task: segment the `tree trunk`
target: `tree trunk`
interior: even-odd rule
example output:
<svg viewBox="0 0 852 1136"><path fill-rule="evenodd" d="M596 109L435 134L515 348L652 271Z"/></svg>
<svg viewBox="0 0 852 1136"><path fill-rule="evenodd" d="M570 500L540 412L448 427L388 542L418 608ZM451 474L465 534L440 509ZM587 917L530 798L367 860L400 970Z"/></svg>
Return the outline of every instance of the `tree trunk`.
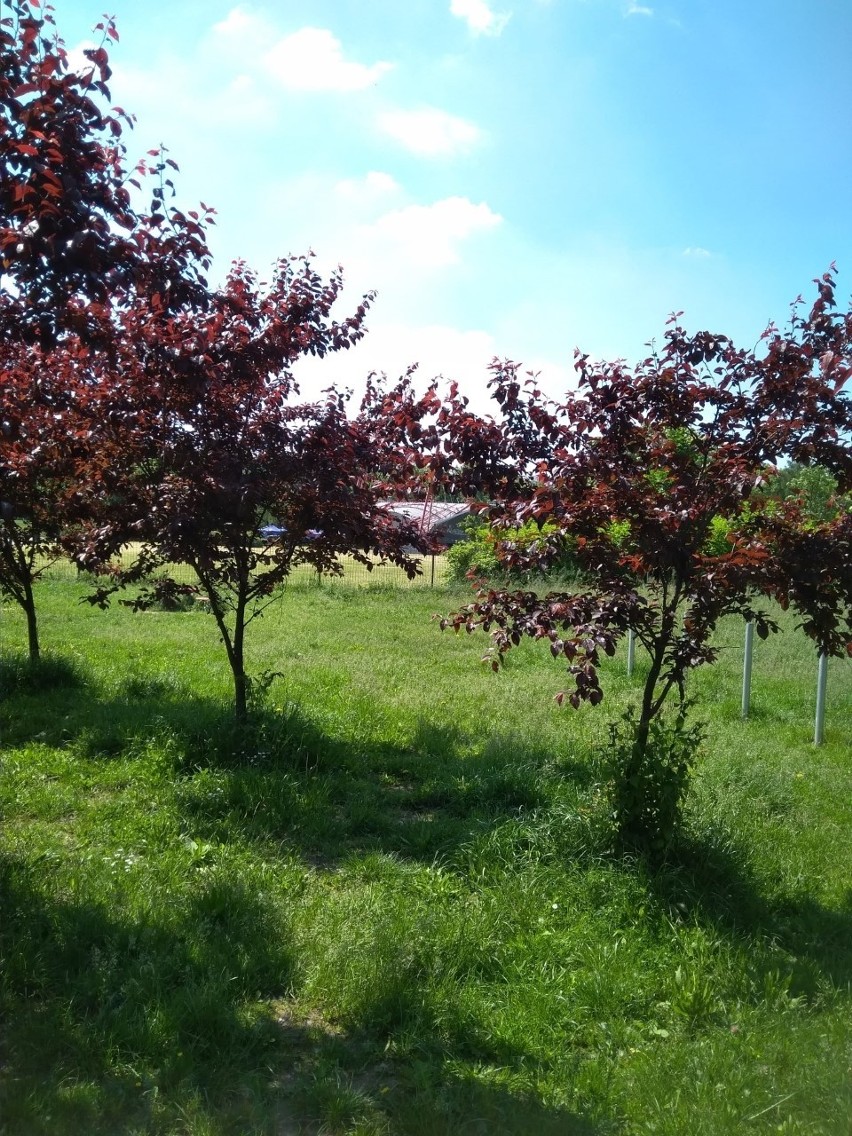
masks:
<svg viewBox="0 0 852 1136"><path fill-rule="evenodd" d="M655 691L663 663L665 647L660 643L652 659L652 663L645 682L639 721L636 730L636 745L637 755L640 761L644 758L647 747L650 725L654 712Z"/></svg>
<svg viewBox="0 0 852 1136"><path fill-rule="evenodd" d="M245 721L248 713L248 682L244 666L244 641L246 601L241 595L236 604L233 632L229 630L223 609L220 605L218 596L214 587L194 565L210 602L210 606L224 644L234 683L234 704L235 716L238 721Z"/></svg>
<svg viewBox="0 0 852 1136"><path fill-rule="evenodd" d="M235 693L235 716L238 721L243 722L247 717L247 677L242 669L237 670L232 662Z"/></svg>
<svg viewBox="0 0 852 1136"><path fill-rule="evenodd" d="M695 751L700 739L700 730L683 731L683 699L682 682L670 671L661 682L661 676L672 641L674 616L664 618L661 632L655 643L651 666L645 682L640 713L631 737L622 735L622 746L619 753L621 766L616 775L615 799L619 841L623 847L657 858L665 854L681 826L683 805ZM671 688L676 684L681 692L681 708L677 723L650 742L651 725L661 712Z"/></svg>
<svg viewBox="0 0 852 1136"><path fill-rule="evenodd" d="M642 848L657 834L649 832L649 812L647 762L653 758L648 752L648 744L651 722L654 716L655 691L663 663L665 649L663 643L658 642L644 686L640 715L635 727L629 754L617 777L616 810L620 842L627 848Z"/></svg>
<svg viewBox="0 0 852 1136"><path fill-rule="evenodd" d="M238 721L244 721L247 716L247 708L248 683L244 665L245 600L241 594L236 604L231 657L231 663L234 680L235 692L235 715Z"/></svg>
<svg viewBox="0 0 852 1136"><path fill-rule="evenodd" d="M244 721L248 715L248 679L244 669L243 646L243 628L241 624L235 625L233 636L229 635L223 621L217 619L225 644L229 664L231 668L234 686L234 704L235 716L238 721Z"/></svg>
<svg viewBox="0 0 852 1136"><path fill-rule="evenodd" d="M24 601L23 606L26 617L28 637L29 659L34 664L40 661L40 651L38 635L37 616L34 598L31 583L27 580L24 584Z"/></svg>

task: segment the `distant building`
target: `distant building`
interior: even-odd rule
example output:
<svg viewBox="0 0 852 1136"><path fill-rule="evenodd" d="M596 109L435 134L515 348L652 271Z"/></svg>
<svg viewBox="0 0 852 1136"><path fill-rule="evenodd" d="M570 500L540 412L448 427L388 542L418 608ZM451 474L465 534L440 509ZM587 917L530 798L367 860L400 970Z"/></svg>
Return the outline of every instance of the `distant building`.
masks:
<svg viewBox="0 0 852 1136"><path fill-rule="evenodd" d="M466 534L461 527L461 522L472 513L470 504L433 501L382 501L381 505L394 515L423 531L443 546L448 547L465 538Z"/></svg>

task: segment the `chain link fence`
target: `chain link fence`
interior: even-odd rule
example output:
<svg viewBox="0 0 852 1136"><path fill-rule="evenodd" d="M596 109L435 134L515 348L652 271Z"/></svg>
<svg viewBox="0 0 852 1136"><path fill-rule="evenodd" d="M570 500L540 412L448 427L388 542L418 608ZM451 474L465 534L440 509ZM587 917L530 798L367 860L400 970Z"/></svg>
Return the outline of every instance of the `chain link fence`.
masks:
<svg viewBox="0 0 852 1136"><path fill-rule="evenodd" d="M340 564L342 571L338 574L327 573L319 574L309 565L297 565L286 582L287 587L303 587L314 586L348 588L425 588L445 586L449 581L447 558L441 553L420 558L420 573L411 580L398 566L376 564L371 570L351 557L341 557ZM93 578L80 574L72 561L60 560L48 566L44 574L45 579L72 581ZM194 585L198 582L194 570L187 564L174 564L162 571L180 584ZM128 567L132 562L135 552L128 548L122 558L122 563Z"/></svg>

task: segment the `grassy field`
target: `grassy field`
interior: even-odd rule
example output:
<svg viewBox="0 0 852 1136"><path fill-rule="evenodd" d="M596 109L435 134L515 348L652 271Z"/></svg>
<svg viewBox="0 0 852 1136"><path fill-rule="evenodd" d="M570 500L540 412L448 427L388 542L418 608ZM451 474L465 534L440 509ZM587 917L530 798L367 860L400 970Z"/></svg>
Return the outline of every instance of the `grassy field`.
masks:
<svg viewBox="0 0 852 1136"><path fill-rule="evenodd" d="M342 570L340 575L326 575L320 580L314 568L304 563L294 566L288 584L304 586L312 585L354 587L423 587L444 586L450 581L446 554L434 554L420 557L420 574L410 581L404 570L391 564L377 565L370 569L350 556L340 556L338 560ZM71 582L78 580L78 572L73 563L66 559L60 559L46 566L44 578L53 582ZM170 575L179 583L198 584L197 576L193 569L184 563L170 566ZM123 567L129 568L136 558L141 547L137 542L126 545L119 560Z"/></svg>
<svg viewBox="0 0 852 1136"><path fill-rule="evenodd" d="M526 643L496 677L478 663L486 639L441 633L430 617L463 599L441 591L291 587L250 630L249 657L253 672L279 672L252 729L237 732L229 718L230 678L212 620L202 613L101 613L80 605L78 584L54 580L41 588L43 668L32 674L21 660L26 633L16 608L0 612L0 903L0 1131L6 1136L101 1134L408 1134L412 1136L799 1133L848 1136L852 1125L852 663L831 662L826 746L811 746L816 662L811 647L791 629L756 648L752 719L738 720L742 626L724 627L720 665L696 676L692 691L709 730L689 806L688 833L675 858L658 872L607 857L599 752L611 722L636 694L642 669L628 682L623 654L605 665L603 706L559 710L552 700L564 673L546 652Z"/></svg>

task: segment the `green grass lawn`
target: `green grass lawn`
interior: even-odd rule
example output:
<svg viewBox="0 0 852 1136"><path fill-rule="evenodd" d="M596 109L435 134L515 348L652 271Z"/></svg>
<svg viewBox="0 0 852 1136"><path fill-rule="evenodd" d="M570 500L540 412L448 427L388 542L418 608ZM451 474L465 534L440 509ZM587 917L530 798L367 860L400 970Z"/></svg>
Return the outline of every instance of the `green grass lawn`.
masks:
<svg viewBox="0 0 852 1136"><path fill-rule="evenodd" d="M25 629L15 607L0 611L0 903L0 1131L6 1136L50 1134L409 1134L413 1136L800 1133L849 1135L852 1112L852 663L831 661L826 746L812 746L816 663L812 647L791 629L756 648L752 718L739 721L742 626L723 627L721 663L695 676L692 693L709 730L690 799L687 835L675 858L657 872L606 856L599 748L641 681L626 678L624 652L603 667L604 705L560 710L552 700L565 674L543 649L524 643L497 677L478 663L487 639L441 633L430 617L465 598L439 591L291 587L250 630L251 670L279 673L252 730L236 731L229 716L230 677L212 619L203 614L99 612L79 604L79 585L55 580L40 588L41 638L48 659L35 675L22 663Z"/></svg>

